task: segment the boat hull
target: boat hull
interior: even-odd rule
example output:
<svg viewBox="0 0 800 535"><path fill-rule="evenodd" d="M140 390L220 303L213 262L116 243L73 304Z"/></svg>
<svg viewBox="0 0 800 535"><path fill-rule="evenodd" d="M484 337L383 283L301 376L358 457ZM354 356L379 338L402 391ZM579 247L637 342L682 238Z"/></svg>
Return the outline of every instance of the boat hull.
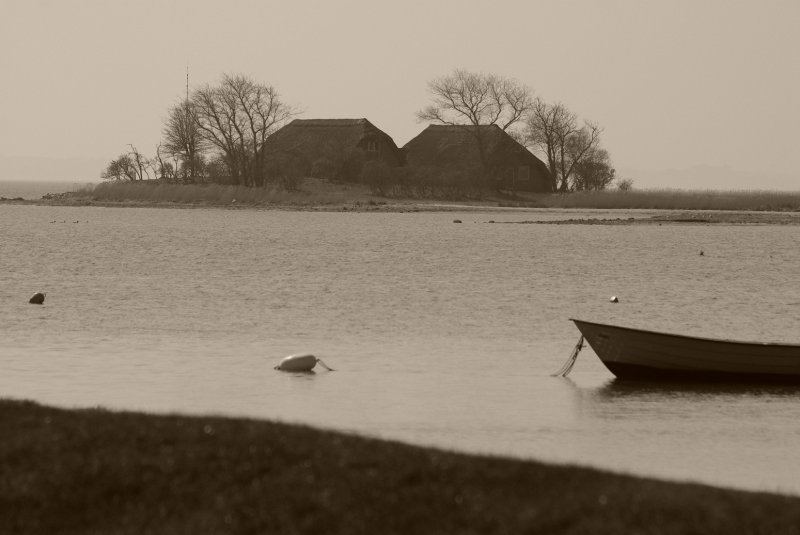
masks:
<svg viewBox="0 0 800 535"><path fill-rule="evenodd" d="M586 340L609 371L621 379L678 381L685 380L703 381L800 383L800 345L745 342L694 337L627 328L572 319Z"/></svg>

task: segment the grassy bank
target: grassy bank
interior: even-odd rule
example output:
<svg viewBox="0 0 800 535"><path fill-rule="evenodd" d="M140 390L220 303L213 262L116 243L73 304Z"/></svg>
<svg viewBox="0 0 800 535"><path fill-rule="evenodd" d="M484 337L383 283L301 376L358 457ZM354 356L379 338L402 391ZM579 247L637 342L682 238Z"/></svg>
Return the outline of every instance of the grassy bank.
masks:
<svg viewBox="0 0 800 535"><path fill-rule="evenodd" d="M97 202L130 202L150 204L191 204L233 206L254 206L258 207L283 206L311 207L360 203L377 205L380 201L369 193L368 187L362 185L340 184L317 180L307 179L297 191L287 191L279 187L261 188L251 188L239 186L228 186L215 184L189 185L158 183L116 183L108 182L77 192L72 198L82 198Z"/></svg>
<svg viewBox="0 0 800 535"><path fill-rule="evenodd" d="M157 416L96 410L58 410L30 402L0 401L0 533L172 533L213 534L240 533L413 534L436 533L671 533L793 533L800 524L800 499L634 478L591 470L496 458L463 455L270 422L210 417Z"/></svg>
<svg viewBox="0 0 800 535"><path fill-rule="evenodd" d="M629 209L716 211L753 211L800 212L800 192L750 191L637 190L625 192L615 190L566 194L497 193L489 192L480 200L450 200L385 198L373 194L366 185L337 183L307 178L300 182L298 191L286 191L280 188L250 188L210 184L206 185L181 185L161 183L116 183L108 182L67 194L46 196L44 202L55 204L209 206L323 209L334 210L374 210L445 209L448 202L461 206L470 205L480 208L515 207L520 208L584 209Z"/></svg>

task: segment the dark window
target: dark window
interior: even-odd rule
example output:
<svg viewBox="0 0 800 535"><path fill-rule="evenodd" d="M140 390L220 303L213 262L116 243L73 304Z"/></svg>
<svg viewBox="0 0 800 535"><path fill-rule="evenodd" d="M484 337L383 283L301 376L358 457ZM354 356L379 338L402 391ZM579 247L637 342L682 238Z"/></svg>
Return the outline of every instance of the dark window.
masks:
<svg viewBox="0 0 800 535"><path fill-rule="evenodd" d="M374 140L368 140L366 150L369 152L377 152L377 142Z"/></svg>

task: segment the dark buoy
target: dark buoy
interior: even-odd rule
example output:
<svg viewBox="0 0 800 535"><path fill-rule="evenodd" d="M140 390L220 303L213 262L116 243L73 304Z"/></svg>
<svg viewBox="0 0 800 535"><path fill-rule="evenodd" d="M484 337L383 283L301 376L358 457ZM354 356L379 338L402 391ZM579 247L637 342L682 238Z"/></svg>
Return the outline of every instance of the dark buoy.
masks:
<svg viewBox="0 0 800 535"><path fill-rule="evenodd" d="M37 292L30 298L29 303L32 304L43 304L45 299L46 293Z"/></svg>
<svg viewBox="0 0 800 535"><path fill-rule="evenodd" d="M454 218L453 223L461 223L463 222L459 219L455 219Z"/></svg>
<svg viewBox="0 0 800 535"><path fill-rule="evenodd" d="M702 250L700 250L699 254L700 256L704 256L704 251Z"/></svg>

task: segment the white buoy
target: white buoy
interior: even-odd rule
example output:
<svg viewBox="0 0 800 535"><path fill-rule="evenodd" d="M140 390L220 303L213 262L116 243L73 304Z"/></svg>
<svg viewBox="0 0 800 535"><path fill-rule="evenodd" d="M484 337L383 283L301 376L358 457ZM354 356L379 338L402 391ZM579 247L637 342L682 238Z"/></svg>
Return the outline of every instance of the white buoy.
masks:
<svg viewBox="0 0 800 535"><path fill-rule="evenodd" d="M334 371L318 358L311 354L298 354L288 356L282 359L280 363L274 369L282 371L301 372L305 372L312 371L315 366L318 362L327 370Z"/></svg>
<svg viewBox="0 0 800 535"><path fill-rule="evenodd" d="M616 297L618 296L612 296L609 301L612 303L618 303L619 301L620 300Z"/></svg>

